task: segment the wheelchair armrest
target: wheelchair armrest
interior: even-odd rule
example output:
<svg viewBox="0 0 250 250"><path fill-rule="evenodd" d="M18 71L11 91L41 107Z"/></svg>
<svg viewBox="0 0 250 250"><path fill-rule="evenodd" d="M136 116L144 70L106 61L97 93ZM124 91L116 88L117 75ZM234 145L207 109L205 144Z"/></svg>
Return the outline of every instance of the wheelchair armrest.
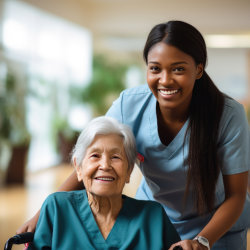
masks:
<svg viewBox="0 0 250 250"><path fill-rule="evenodd" d="M34 233L29 232L25 232L27 233L18 234L8 239L5 245L4 250L10 250L12 249L12 245L15 244L22 244L26 243L31 242L33 241Z"/></svg>

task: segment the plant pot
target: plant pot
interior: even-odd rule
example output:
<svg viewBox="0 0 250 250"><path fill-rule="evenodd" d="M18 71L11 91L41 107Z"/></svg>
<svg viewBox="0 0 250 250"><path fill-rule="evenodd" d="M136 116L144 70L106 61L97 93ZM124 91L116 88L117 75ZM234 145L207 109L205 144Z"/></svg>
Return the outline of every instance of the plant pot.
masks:
<svg viewBox="0 0 250 250"><path fill-rule="evenodd" d="M29 148L29 145L21 145L19 146L14 146L12 149L12 155L9 162L6 175L5 183L8 184L24 184L25 180L25 173L27 160L27 156Z"/></svg>
<svg viewBox="0 0 250 250"><path fill-rule="evenodd" d="M71 153L74 146L76 142L77 138L77 134L72 138L68 138L63 135L62 133L58 133L58 145L57 145L60 156L60 160L61 160L60 164L65 164L63 163L69 164L71 160Z"/></svg>

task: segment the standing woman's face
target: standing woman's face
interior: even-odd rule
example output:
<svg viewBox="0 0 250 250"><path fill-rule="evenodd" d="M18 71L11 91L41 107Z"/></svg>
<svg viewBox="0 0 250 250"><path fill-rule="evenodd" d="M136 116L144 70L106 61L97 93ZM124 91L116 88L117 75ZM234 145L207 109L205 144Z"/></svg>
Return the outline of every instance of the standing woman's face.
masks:
<svg viewBox="0 0 250 250"><path fill-rule="evenodd" d="M189 107L191 101L193 88L194 88L195 80L201 78L203 71L203 67L201 64L197 65L192 57L173 46L165 44L164 42L159 42L152 47L148 53L147 80L149 87L156 98L162 111L167 109L182 113L187 111Z"/></svg>

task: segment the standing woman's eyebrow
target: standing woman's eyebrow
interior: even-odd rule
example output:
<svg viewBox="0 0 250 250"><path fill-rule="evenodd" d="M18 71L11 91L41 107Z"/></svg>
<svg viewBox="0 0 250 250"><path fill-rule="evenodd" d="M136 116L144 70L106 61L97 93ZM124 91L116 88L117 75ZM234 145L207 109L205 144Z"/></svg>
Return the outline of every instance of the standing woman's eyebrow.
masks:
<svg viewBox="0 0 250 250"><path fill-rule="evenodd" d="M181 64L189 64L185 61L179 61L181 62L177 62L170 64L173 66Z"/></svg>
<svg viewBox="0 0 250 250"><path fill-rule="evenodd" d="M170 64L173 66L180 64L189 64L185 61L181 61L172 63ZM160 65L160 63L155 61L149 61L148 64L156 64Z"/></svg>
<svg viewBox="0 0 250 250"><path fill-rule="evenodd" d="M149 63L154 64L161 64L159 62L153 61L149 61L148 64L151 64Z"/></svg>

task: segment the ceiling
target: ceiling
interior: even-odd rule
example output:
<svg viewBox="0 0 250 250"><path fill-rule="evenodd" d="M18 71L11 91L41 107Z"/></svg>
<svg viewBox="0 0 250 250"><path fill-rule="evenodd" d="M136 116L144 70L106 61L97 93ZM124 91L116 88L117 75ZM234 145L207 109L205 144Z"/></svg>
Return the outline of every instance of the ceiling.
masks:
<svg viewBox="0 0 250 250"><path fill-rule="evenodd" d="M119 43L121 47L132 46L136 47L141 45L142 41L145 41L147 35L150 30L155 24L173 19L177 19L189 22L199 29L203 35L212 34L234 34L232 35L246 34L250 35L250 0L206 0L180 0L176 1L170 0L69 0L21 0L63 18L87 28L92 32L95 45L108 45L115 46Z"/></svg>

